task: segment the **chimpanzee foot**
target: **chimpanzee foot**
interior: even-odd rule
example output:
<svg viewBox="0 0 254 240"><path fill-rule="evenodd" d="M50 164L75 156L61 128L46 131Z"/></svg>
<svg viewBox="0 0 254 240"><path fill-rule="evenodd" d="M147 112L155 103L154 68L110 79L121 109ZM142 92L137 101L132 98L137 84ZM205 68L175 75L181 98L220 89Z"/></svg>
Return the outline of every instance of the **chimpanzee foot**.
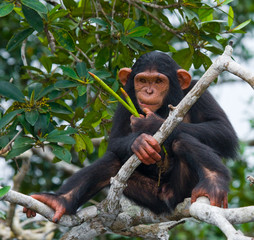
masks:
<svg viewBox="0 0 254 240"><path fill-rule="evenodd" d="M52 194L36 194L30 196L33 197L33 198L45 204L51 208L55 211L55 213L52 220L55 223L57 223L66 212L67 214L66 207L66 201L63 197ZM36 216L36 212L30 209L24 207L23 210L24 214L25 212L28 218L34 217Z"/></svg>

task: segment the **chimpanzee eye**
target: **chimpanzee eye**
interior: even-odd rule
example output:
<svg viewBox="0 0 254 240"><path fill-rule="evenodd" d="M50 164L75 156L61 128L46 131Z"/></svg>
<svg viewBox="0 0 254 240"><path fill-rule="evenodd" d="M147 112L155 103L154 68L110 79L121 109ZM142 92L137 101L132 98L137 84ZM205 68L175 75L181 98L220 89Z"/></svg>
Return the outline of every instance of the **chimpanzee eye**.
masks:
<svg viewBox="0 0 254 240"><path fill-rule="evenodd" d="M146 83L146 79L145 78L141 78L140 77L139 82L144 83Z"/></svg>
<svg viewBox="0 0 254 240"><path fill-rule="evenodd" d="M162 80L159 78L157 78L155 82L157 84L162 83Z"/></svg>

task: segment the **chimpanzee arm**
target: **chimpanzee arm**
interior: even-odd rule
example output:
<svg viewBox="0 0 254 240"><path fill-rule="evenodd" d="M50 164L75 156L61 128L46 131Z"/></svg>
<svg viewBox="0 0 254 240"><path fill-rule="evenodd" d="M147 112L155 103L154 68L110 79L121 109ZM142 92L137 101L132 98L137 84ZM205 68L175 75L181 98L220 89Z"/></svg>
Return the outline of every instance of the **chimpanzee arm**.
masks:
<svg viewBox="0 0 254 240"><path fill-rule="evenodd" d="M123 106L119 105L114 116L112 129L110 135L108 150L115 153L119 158L122 162L126 161L133 153L131 149L132 144L135 140L142 132L143 131L136 132L132 132L130 124L130 120L131 114Z"/></svg>
<svg viewBox="0 0 254 240"><path fill-rule="evenodd" d="M201 97L194 105L189 112L190 119L190 123L183 122L178 125L168 140L171 141L176 138L178 134L182 133L186 133L196 138L201 142L209 146L214 150L222 157L228 157L235 158L238 146L238 140L235 132L225 113L214 99L209 92L206 91Z"/></svg>

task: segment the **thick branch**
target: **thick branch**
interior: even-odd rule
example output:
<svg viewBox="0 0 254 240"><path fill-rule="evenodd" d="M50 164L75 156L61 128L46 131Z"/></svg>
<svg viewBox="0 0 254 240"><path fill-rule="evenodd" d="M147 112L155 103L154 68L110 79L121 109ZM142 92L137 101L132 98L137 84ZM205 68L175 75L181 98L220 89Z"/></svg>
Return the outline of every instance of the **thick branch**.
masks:
<svg viewBox="0 0 254 240"><path fill-rule="evenodd" d="M42 215L50 221L52 221L53 215L54 217L54 212L51 208L44 204L39 201L36 200L31 197L15 191L11 190L7 193L7 194L0 198L0 200L4 200L9 202L12 203L18 204L27 208L32 209L38 213ZM64 215L61 219L59 223L60 224L64 226L73 226L78 225L87 220L88 219L95 217L97 214L97 208L92 206L87 208L82 211L80 211L75 215ZM2 188L0 185L0 189Z"/></svg>
<svg viewBox="0 0 254 240"><path fill-rule="evenodd" d="M235 209L225 209L213 206L210 206L208 198L202 197L190 206L190 214L197 219L214 225L221 229L222 232L226 235L229 240L253 240L253 238L244 236L241 232L236 230L233 226L232 223L236 224L246 222L254 221L254 206Z"/></svg>

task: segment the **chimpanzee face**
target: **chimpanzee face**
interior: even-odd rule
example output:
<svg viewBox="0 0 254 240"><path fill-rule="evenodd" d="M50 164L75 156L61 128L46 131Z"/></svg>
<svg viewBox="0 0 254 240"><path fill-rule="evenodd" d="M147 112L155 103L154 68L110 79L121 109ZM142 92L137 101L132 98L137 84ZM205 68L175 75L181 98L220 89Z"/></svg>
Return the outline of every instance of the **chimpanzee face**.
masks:
<svg viewBox="0 0 254 240"><path fill-rule="evenodd" d="M160 73L156 70L146 70L146 71L138 73L134 78L134 85L136 97L139 105L141 109L148 108L150 111L155 112L162 106L163 102L163 101L169 90L169 80L167 76L161 73Z"/></svg>

